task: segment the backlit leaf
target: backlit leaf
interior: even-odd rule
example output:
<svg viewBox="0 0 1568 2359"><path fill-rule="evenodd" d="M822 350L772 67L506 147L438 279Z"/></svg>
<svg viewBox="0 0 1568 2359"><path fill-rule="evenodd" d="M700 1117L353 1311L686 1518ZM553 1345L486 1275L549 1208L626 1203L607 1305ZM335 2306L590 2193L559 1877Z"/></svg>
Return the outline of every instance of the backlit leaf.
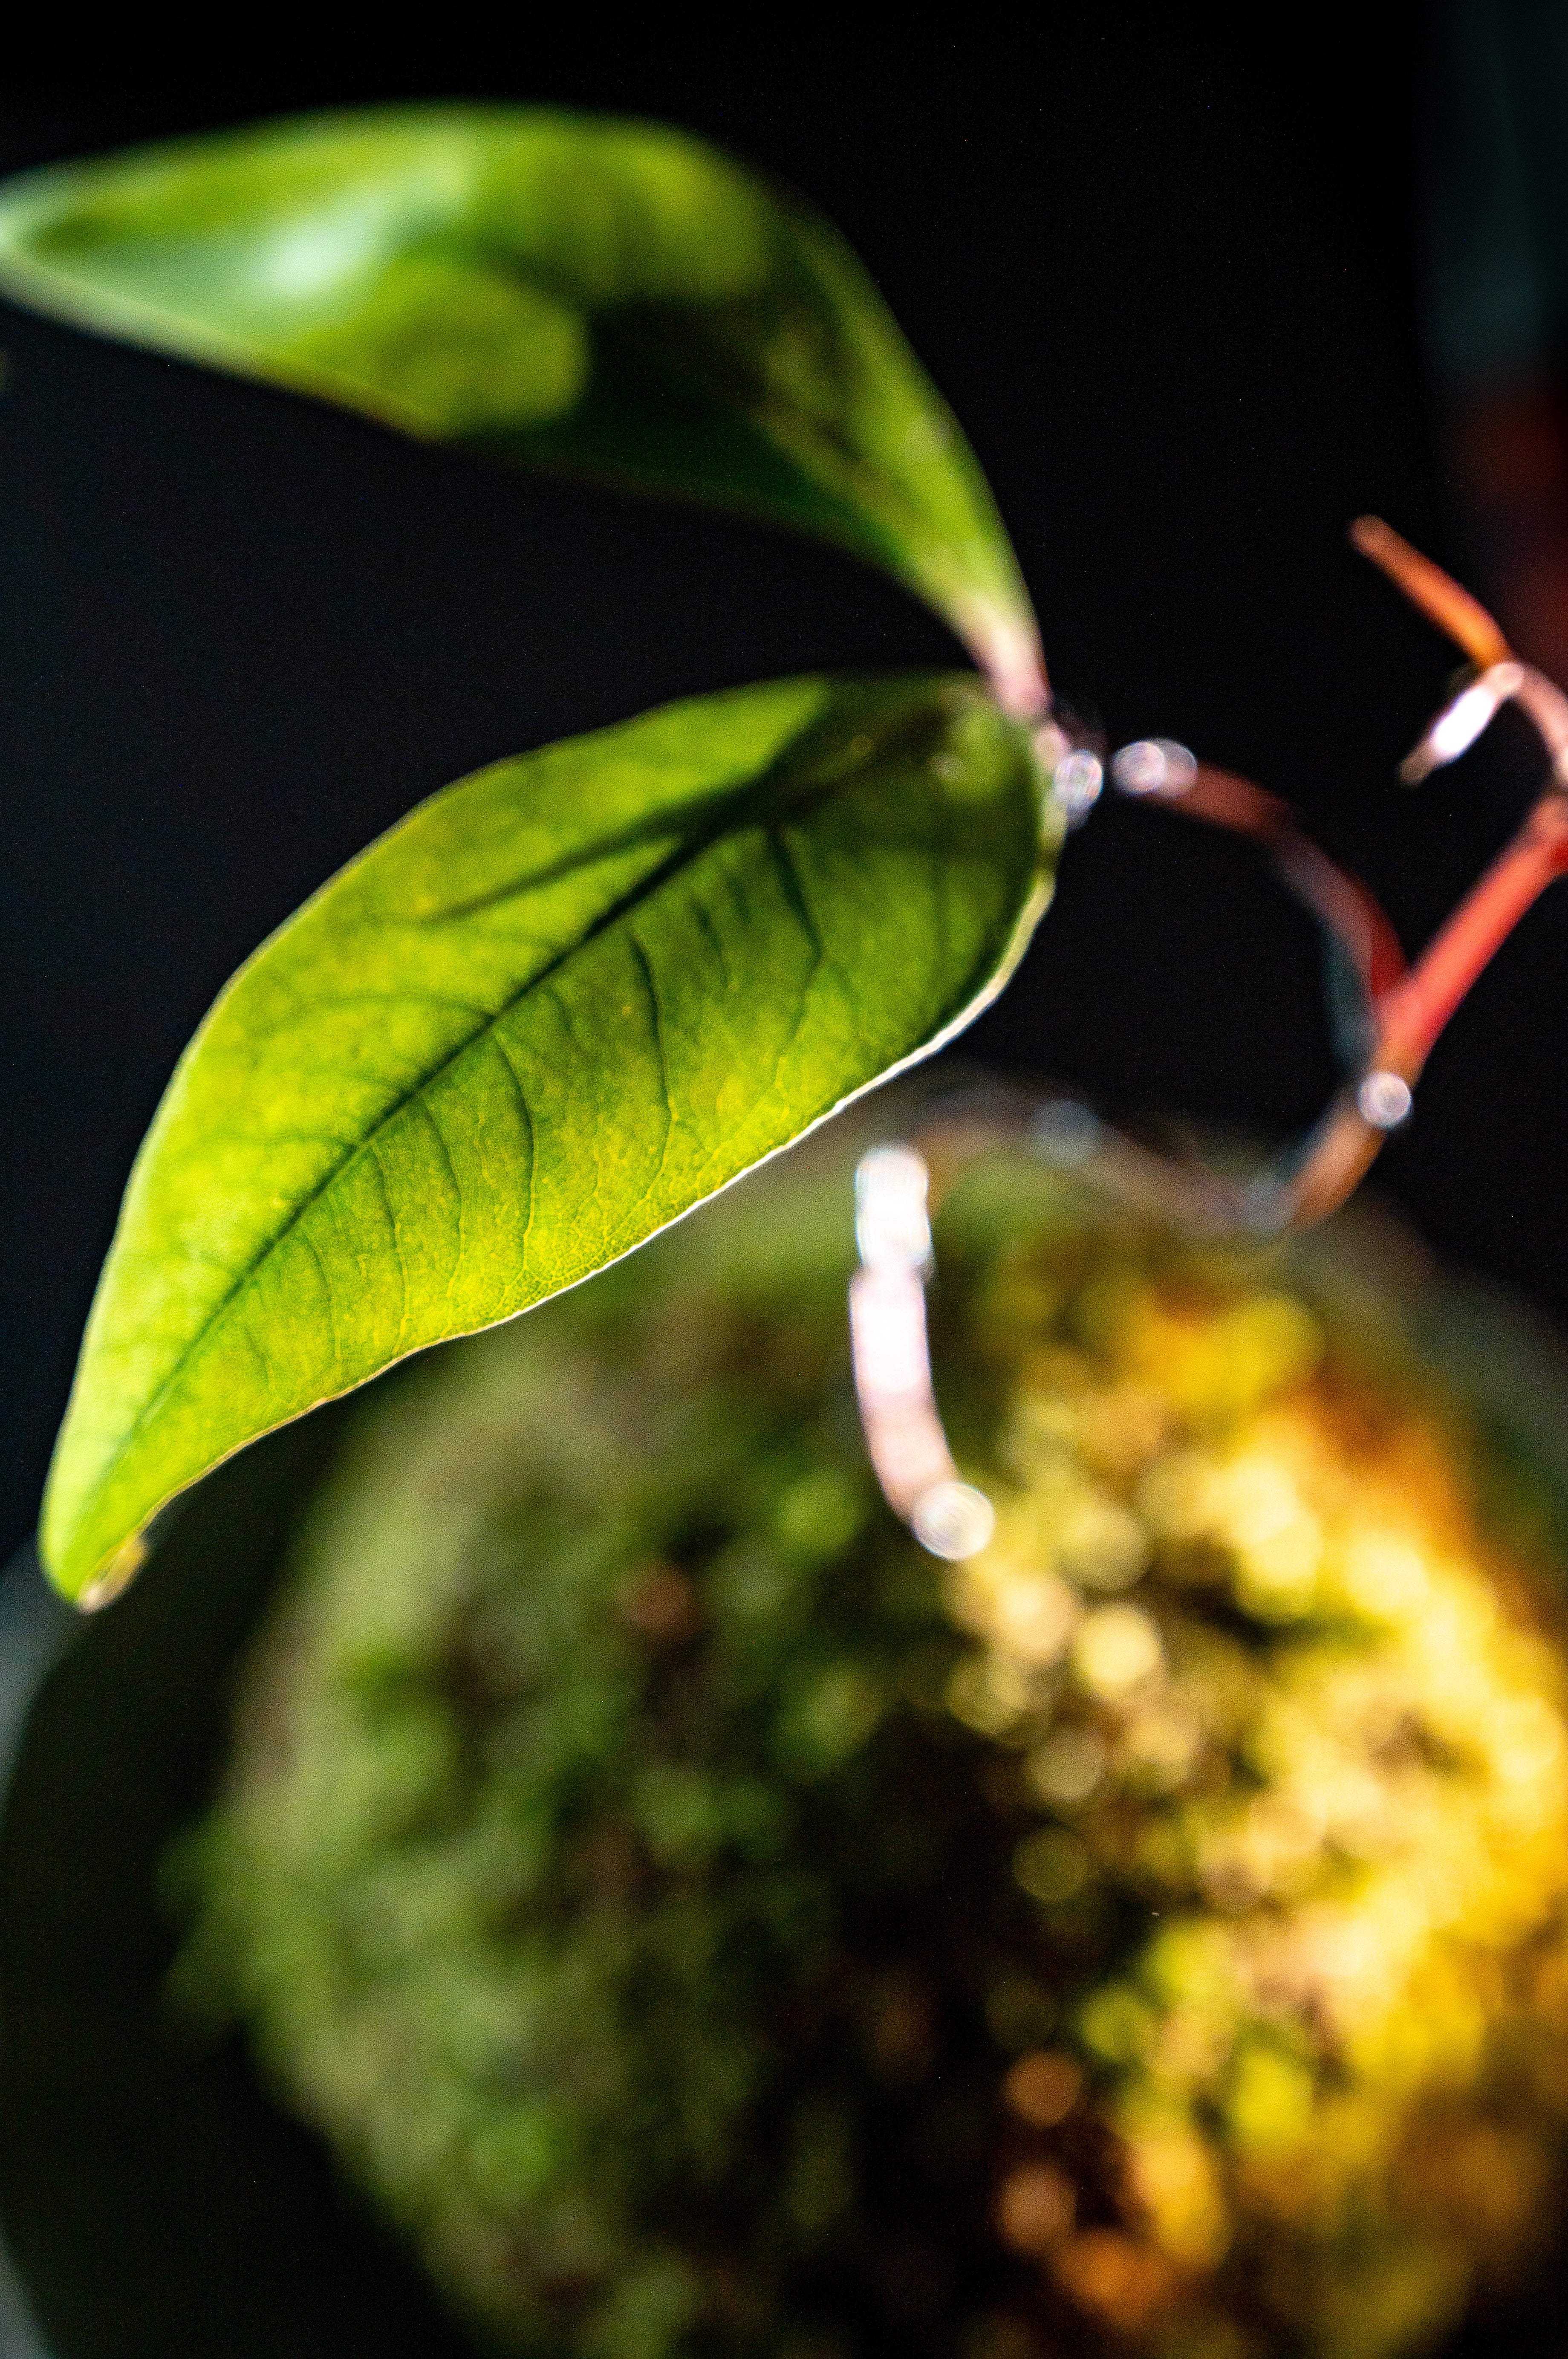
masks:
<svg viewBox="0 0 1568 2359"><path fill-rule="evenodd" d="M715 500L826 537L889 571L936 607L976 654L1009 710L1028 714L1044 700L1037 634L1017 565L976 459L851 251L819 214L696 138L665 126L518 107L420 106L292 120L33 172L0 192L0 288L17 299L92 328L335 400L416 434L643 487Z"/></svg>
<svg viewBox="0 0 1568 2359"><path fill-rule="evenodd" d="M46 1500L42 1548L59 1585L91 1603L111 1593L138 1560L138 1536L163 1504L237 1448L421 1347L514 1314L616 1257L971 1016L1005 977L1044 903L1057 830L1025 728L1006 717L972 675L860 682L806 678L697 700L486 769L438 793L347 867L258 951L225 989L185 1054L137 1160L96 1299Z"/></svg>

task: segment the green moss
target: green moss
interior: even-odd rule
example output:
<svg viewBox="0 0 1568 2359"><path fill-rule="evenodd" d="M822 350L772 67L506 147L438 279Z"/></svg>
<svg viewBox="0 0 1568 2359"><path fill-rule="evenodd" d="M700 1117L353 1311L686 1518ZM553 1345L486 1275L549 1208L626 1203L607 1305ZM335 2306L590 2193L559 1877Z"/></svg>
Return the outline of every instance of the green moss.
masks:
<svg viewBox="0 0 1568 2359"><path fill-rule="evenodd" d="M1535 1506L1508 1521L1509 1464L1400 1346L1396 1309L1340 1266L1198 1249L1016 1160L980 1167L949 1200L933 1323L949 1429L1000 1513L986 1553L944 1572L889 1515L864 1465L847 1367L848 1174L833 1147L781 1167L571 1296L428 1363L369 1411L302 1528L292 1582L247 1671L229 1786L187 1857L186 2001L244 2017L278 2083L403 2224L483 2339L546 2359L850 2359L867 2354L1218 2353L1379 2359L1432 2346L1477 2286L1523 2273L1560 2186L1568 2103L1568 1718Z"/></svg>

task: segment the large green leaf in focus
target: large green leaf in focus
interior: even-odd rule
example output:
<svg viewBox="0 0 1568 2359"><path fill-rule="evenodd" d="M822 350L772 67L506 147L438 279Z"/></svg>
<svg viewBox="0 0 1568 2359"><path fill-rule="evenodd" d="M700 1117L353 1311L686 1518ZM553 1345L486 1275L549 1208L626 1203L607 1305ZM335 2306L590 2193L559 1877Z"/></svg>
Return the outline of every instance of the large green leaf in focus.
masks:
<svg viewBox="0 0 1568 2359"><path fill-rule="evenodd" d="M142 1530L163 1504L235 1449L421 1347L514 1314L616 1257L973 1014L1008 973L1045 900L1056 832L1025 727L1005 717L973 675L860 682L806 678L697 700L483 770L433 797L327 885L238 972L188 1048L137 1159L91 1319L44 1508L42 1549L59 1586L93 1603L135 1570Z"/></svg>
<svg viewBox="0 0 1568 2359"><path fill-rule="evenodd" d="M825 219L693 136L660 125L515 107L436 106L305 118L32 172L0 192L0 287L17 299L95 329L326 397L419 434L653 489L707 497L825 536L892 572L945 614L989 672L1008 708L1027 714L1044 700L1037 634L1016 562L976 459L854 255Z"/></svg>

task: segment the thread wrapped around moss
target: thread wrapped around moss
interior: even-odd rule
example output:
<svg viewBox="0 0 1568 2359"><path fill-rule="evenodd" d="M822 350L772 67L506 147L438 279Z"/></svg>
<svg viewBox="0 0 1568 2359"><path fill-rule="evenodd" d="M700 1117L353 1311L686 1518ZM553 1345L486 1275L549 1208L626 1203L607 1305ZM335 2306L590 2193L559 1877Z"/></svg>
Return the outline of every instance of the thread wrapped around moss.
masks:
<svg viewBox="0 0 1568 2359"><path fill-rule="evenodd" d="M1114 2350L1217 2359L1381 2359L1433 2347L1475 2294L1528 2275L1556 2227L1568 2145L1568 1691L1534 1494L1399 1343L1397 1309L1336 1263L1196 1246L1020 1156L983 1162L954 1190L940 1228L935 1353L950 1434L999 1514L984 1554L942 1569L891 1517L864 1466L848 1366L842 1288L852 1257L847 1164L832 1147L794 1158L585 1288L416 1370L370 1410L303 1527L292 1585L249 1664L228 1788L178 1864L191 1928L178 1978L186 2002L244 2017L276 2080L407 2231L483 2341L547 2359L854 2359L886 2349L997 2359Z"/></svg>

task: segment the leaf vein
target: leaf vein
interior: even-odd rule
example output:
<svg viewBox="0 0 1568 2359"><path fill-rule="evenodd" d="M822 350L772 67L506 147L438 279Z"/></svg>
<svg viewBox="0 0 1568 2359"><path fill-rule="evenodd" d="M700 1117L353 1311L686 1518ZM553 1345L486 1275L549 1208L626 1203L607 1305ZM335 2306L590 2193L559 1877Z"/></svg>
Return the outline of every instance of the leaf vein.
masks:
<svg viewBox="0 0 1568 2359"><path fill-rule="evenodd" d="M536 1204L536 1159L535 1132L532 1110L523 1082L503 1033L497 1029L494 1044L502 1063L512 1082L525 1135L528 1169L528 1196L519 1252L519 1264L525 1264L527 1249L534 1225Z"/></svg>
<svg viewBox="0 0 1568 2359"><path fill-rule="evenodd" d="M407 1328L409 1309L408 1275L398 1219L387 1180L380 1141L372 1144L370 1161L375 1174L382 1200L391 1242L400 1277L400 1310L398 1332L398 1349Z"/></svg>
<svg viewBox="0 0 1568 2359"><path fill-rule="evenodd" d="M319 1180L252 1259L187 1343L122 1437L120 1443L88 1497L96 1497L110 1478L114 1465L157 1413L193 1357L318 1203L386 1128L490 1034L493 1034L529 995L548 987L557 974L635 908L654 896L709 848L711 839L707 835L678 844L662 863L602 910L579 934L527 979L496 1009L386 1107L359 1143ZM524 1244L533 1224L535 1158L530 1157L530 1209Z"/></svg>
<svg viewBox="0 0 1568 2359"><path fill-rule="evenodd" d="M690 905L696 923L713 951L726 994L732 988L729 961L722 936L704 898L695 891L690 897Z"/></svg>
<svg viewBox="0 0 1568 2359"><path fill-rule="evenodd" d="M648 1187L656 1186L665 1169L676 1114L670 1085L670 1069L665 1041L664 1018L652 962L635 929L629 925L626 934L649 1006L654 1046L658 1064L660 1085L665 1103L665 1128L658 1166Z"/></svg>
<svg viewBox="0 0 1568 2359"><path fill-rule="evenodd" d="M315 1266L321 1284L326 1301L329 1330L331 1341L332 1359L335 1367L341 1364L341 1355L338 1327L336 1305L328 1265L308 1227L302 1226L300 1232L302 1245Z"/></svg>
<svg viewBox="0 0 1568 2359"><path fill-rule="evenodd" d="M447 1297L449 1302L460 1270L466 1247L466 1199L444 1131L428 1103L420 1100L419 1107L435 1139L450 1184L456 1208L457 1237L456 1250L447 1286Z"/></svg>

